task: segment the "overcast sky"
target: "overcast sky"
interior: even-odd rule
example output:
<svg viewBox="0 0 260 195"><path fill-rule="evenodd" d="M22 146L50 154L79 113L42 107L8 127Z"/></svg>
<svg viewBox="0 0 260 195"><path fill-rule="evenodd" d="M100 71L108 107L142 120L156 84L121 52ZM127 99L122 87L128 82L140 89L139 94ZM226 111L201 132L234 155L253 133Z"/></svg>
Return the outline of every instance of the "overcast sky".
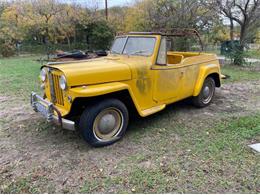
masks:
<svg viewBox="0 0 260 195"><path fill-rule="evenodd" d="M101 9L105 7L105 0L63 0L64 2L71 3L75 3L84 4L88 6L86 7L93 7L97 6ZM131 5L131 4L136 1L134 0L107 0L108 2L108 7L119 6Z"/></svg>

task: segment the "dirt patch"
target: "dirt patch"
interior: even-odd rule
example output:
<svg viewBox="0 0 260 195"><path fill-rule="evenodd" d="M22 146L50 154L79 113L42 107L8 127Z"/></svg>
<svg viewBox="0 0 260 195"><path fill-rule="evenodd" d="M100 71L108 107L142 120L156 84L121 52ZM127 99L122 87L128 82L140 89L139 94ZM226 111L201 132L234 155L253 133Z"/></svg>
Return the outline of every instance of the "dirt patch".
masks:
<svg viewBox="0 0 260 195"><path fill-rule="evenodd" d="M260 104L260 83L259 81L255 81L253 82L237 83L233 83L225 85L220 89L217 89L216 97L214 102L213 102L212 106L208 107L208 111L209 109L214 115L214 111L215 112L219 114L235 114L235 115L239 114L241 115L259 111L260 109L259 102Z"/></svg>
<svg viewBox="0 0 260 195"><path fill-rule="evenodd" d="M224 84L221 89L217 89L215 99L212 105L204 109L197 109L188 104L186 101L169 106L166 110L159 114L132 122L126 137L121 141L109 147L98 149L91 148L75 132L64 131L47 124L44 119L37 114L33 112L29 104L19 100L0 96L0 116L1 120L0 139L0 183L2 183L0 190L4 191L11 181L17 181L25 178L36 185L43 192L61 192L78 192L82 185L86 182L86 178L92 180L108 176L115 177L120 175L124 175L124 170L130 169L121 164L132 155L142 154L138 161L138 166L142 169L153 169L158 162L163 168L167 162L167 155L162 157L163 161L159 162L151 160L152 152L143 143L153 143L155 135L151 135L148 131L138 134L138 143L134 138L133 131L140 131L149 125L154 126L154 129L158 128L158 133L166 131L168 127L157 127L156 120L167 120L178 121L175 123L186 123L191 126L206 126L214 121L223 119L227 117L242 115L246 115L260 111L260 81L252 81L249 82ZM177 135L173 133L171 139L167 140L176 144L181 140ZM190 151L184 151L180 150L172 152L185 157Z"/></svg>

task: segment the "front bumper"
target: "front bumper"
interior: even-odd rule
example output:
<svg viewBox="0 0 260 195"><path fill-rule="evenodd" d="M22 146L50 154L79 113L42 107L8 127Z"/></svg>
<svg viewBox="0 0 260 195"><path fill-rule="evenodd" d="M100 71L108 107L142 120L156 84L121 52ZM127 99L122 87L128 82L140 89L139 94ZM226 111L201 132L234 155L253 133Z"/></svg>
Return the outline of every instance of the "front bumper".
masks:
<svg viewBox="0 0 260 195"><path fill-rule="evenodd" d="M39 112L40 113L46 118L48 122L52 122L60 126L64 129L75 131L75 122L73 121L62 118L60 111L50 102L44 99L40 96L38 95L34 92L32 92L31 95L31 104L35 112ZM56 116L55 114L56 112Z"/></svg>

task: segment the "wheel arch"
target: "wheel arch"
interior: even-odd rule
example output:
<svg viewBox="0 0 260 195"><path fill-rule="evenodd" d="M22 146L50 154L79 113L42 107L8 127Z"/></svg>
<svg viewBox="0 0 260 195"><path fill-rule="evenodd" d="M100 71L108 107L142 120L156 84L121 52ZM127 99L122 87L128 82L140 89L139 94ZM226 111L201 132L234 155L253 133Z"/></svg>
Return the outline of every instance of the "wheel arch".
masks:
<svg viewBox="0 0 260 195"><path fill-rule="evenodd" d="M216 86L217 87L221 87L221 82L220 75L217 73L213 73L209 74L206 78L207 79L209 77L213 78L215 82Z"/></svg>
<svg viewBox="0 0 260 195"><path fill-rule="evenodd" d="M204 82L208 77L212 77L214 80L216 84L216 87L220 87L221 86L220 69L219 65L215 64L210 64L206 66L203 66L200 70L196 84L193 92L193 96L198 96L200 92Z"/></svg>
<svg viewBox="0 0 260 195"><path fill-rule="evenodd" d="M79 97L75 98L72 104L70 112L68 116L68 117L77 116L81 114L87 106L106 99L117 99L124 103L129 111L130 113L134 112L134 114L139 114L138 107L134 101L128 89L124 89L122 90L116 91L109 93L96 96L88 97Z"/></svg>

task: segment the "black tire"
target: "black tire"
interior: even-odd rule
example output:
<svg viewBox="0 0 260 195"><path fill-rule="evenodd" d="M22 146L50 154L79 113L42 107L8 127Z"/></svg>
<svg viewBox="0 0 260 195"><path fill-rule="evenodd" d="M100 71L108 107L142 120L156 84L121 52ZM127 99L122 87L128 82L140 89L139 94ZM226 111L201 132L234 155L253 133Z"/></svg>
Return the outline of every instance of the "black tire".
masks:
<svg viewBox="0 0 260 195"><path fill-rule="evenodd" d="M122 138L128 126L129 118L128 110L124 103L117 99L106 99L108 100L101 101L93 105L91 105L85 109L80 118L79 125L79 130L83 136L86 142L95 147L99 147L106 146L110 145L116 142ZM105 131L109 131L108 129L112 127L112 132L104 132ZM110 120L106 120L105 116L106 117L110 117ZM109 135L112 138L105 138ZM103 131L102 133L102 129L103 127Z"/></svg>
<svg viewBox="0 0 260 195"><path fill-rule="evenodd" d="M210 105L214 97L215 93L215 89L216 85L214 79L211 77L207 77L209 78L206 78L203 85L199 95L195 97L192 98L193 105L199 108L203 108ZM209 93L208 91L209 88Z"/></svg>

